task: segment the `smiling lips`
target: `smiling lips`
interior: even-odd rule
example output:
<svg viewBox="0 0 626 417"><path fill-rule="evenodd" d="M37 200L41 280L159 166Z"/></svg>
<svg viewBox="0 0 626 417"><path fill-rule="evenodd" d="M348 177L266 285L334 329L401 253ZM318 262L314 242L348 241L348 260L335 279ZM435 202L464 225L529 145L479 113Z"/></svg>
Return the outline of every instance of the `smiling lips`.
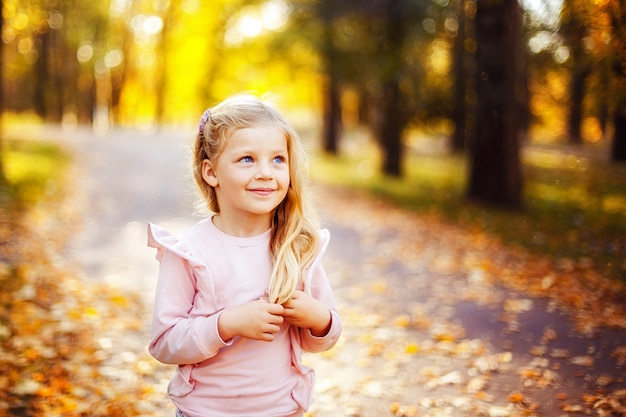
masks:
<svg viewBox="0 0 626 417"><path fill-rule="evenodd" d="M273 193L275 190L271 188L254 188L252 189L248 190L258 195L263 196L267 196Z"/></svg>

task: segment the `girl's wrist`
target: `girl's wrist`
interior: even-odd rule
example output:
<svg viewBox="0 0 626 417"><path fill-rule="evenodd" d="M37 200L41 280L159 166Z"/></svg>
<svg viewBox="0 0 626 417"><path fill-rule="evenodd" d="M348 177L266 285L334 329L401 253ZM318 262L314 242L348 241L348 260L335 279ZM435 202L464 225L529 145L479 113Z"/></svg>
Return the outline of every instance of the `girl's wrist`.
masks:
<svg viewBox="0 0 626 417"><path fill-rule="evenodd" d="M217 328L219 337L225 342L230 341L235 335L229 329L227 316L226 318L227 312L225 309L218 317L217 324Z"/></svg>
<svg viewBox="0 0 626 417"><path fill-rule="evenodd" d="M328 317L323 327L322 326L313 328L310 329L312 335L316 337L323 337L327 335L330 330L332 326L332 315L330 311L331 310L327 310Z"/></svg>

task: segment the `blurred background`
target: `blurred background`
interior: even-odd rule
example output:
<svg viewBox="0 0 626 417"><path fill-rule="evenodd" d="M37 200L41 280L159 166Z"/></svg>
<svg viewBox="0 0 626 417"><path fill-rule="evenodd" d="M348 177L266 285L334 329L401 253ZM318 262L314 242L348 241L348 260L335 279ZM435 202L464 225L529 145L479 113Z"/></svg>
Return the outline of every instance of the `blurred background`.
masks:
<svg viewBox="0 0 626 417"><path fill-rule="evenodd" d="M193 222L187 145L204 110L230 95L243 92L270 96L302 135L311 152L310 171L324 223L334 233L326 262L345 323L341 343L331 352L313 360L321 376L312 417L361 416L502 416L625 415L626 301L626 0L42 0L0 0L0 369L0 416L172 416L166 389L172 370L152 359L146 350L157 264L145 242L145 222L152 221L181 231Z"/></svg>
<svg viewBox="0 0 626 417"><path fill-rule="evenodd" d="M272 93L305 138L319 153L312 167L317 179L362 187L415 208L440 211L454 220L475 224L535 250L593 260L610 274L624 279L626 248L624 240L626 131L626 6L623 0L528 0L518 1L438 0L256 0L154 0L68 1L2 0L2 122L6 132L28 123L57 124L68 130L84 126L101 133L120 126L151 131L175 126L192 132L203 110L234 92ZM19 169L5 157L0 171L3 182L15 182Z"/></svg>

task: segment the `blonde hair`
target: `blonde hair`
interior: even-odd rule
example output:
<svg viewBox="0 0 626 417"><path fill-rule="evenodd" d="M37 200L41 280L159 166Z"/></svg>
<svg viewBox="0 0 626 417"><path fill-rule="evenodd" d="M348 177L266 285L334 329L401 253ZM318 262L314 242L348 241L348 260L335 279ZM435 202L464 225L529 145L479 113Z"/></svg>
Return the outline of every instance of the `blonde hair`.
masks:
<svg viewBox="0 0 626 417"><path fill-rule="evenodd" d="M227 99L209 110L202 119L194 145L193 174L202 196L211 211L219 213L220 209L215 190L202 177L202 164L205 159L216 161L221 154L229 138L235 130L269 124L277 126L284 132L287 142L290 179L290 183L286 196L273 213L269 249L273 267L268 293L268 301L282 304L290 300L299 280L303 279L304 270L312 261L317 251L318 243L318 223L310 204L306 182L307 155L299 136L282 115L271 105L253 96L239 95Z"/></svg>

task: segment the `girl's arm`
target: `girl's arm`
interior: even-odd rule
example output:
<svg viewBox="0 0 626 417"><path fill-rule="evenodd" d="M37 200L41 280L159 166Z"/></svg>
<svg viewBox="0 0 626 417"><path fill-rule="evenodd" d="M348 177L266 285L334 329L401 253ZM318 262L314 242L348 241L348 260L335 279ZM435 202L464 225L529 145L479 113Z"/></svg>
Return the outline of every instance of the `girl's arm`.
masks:
<svg viewBox="0 0 626 417"><path fill-rule="evenodd" d="M332 315L330 310L325 304L302 291L295 291L291 300L284 305L284 317L292 324L303 329L309 329L312 335L316 337L323 337L327 335L332 326Z"/></svg>
<svg viewBox="0 0 626 417"><path fill-rule="evenodd" d="M302 350L310 352L320 352L332 348L336 343L341 333L342 325L337 309L332 289L322 265L318 263L311 272L311 279L308 285L309 293L297 291L291 301L285 304L284 318L300 328Z"/></svg>
<svg viewBox="0 0 626 417"><path fill-rule="evenodd" d="M236 336L271 342L274 338L274 334L280 331L280 325L283 321L283 306L261 300L249 302L227 310L222 310L208 317L200 316L189 318L192 309L196 290L193 268L188 262L176 254L168 251L159 252L161 264L153 317L153 334L149 349L151 354L158 360L164 363L180 365L198 363L216 355L222 347L232 345L232 338Z"/></svg>
<svg viewBox="0 0 626 417"><path fill-rule="evenodd" d="M149 347L150 353L159 361L169 364L190 364L202 362L218 353L219 349L230 344L221 339L218 330L218 320L220 312L207 317L189 317L193 304L196 291L193 269L185 259L170 251L160 248L158 256L160 263L160 269L153 313L152 338Z"/></svg>

